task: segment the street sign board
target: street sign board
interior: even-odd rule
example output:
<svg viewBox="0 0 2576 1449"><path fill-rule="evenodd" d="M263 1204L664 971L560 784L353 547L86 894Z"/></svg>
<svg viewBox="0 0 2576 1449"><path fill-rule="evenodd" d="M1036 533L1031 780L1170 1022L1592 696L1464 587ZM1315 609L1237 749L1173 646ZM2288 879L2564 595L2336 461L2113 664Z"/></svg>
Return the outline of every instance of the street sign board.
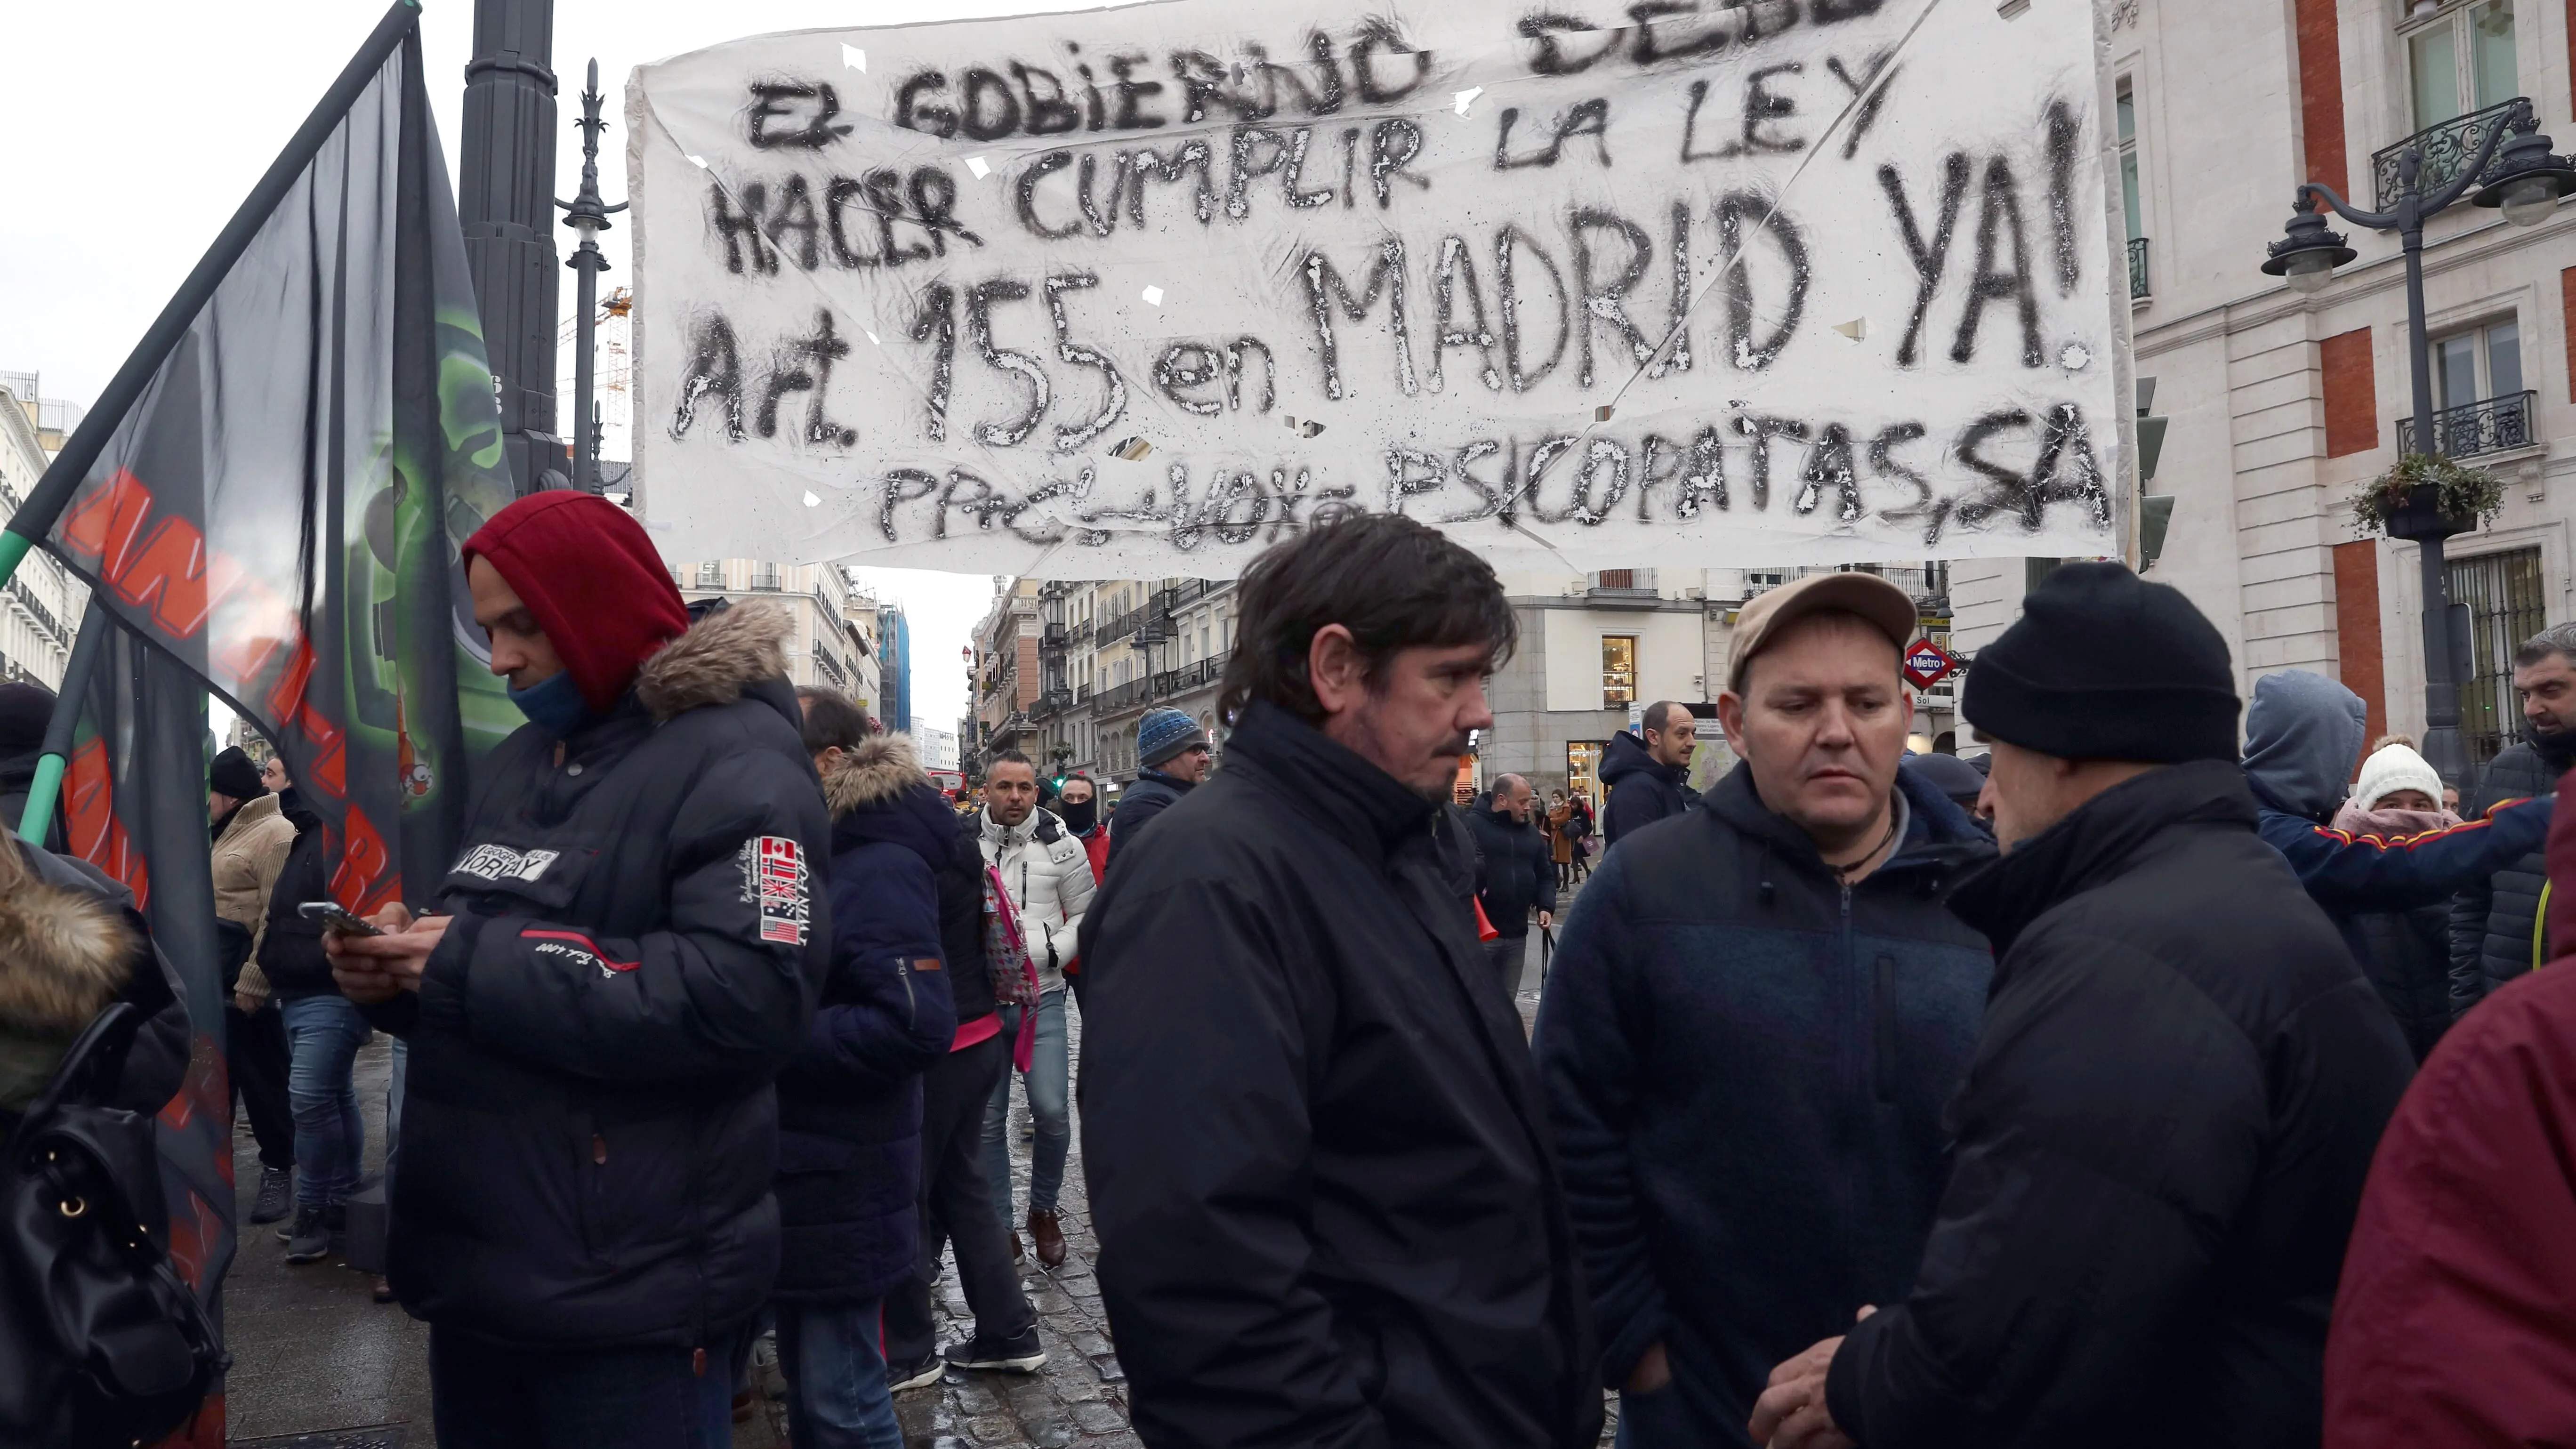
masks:
<svg viewBox="0 0 2576 1449"><path fill-rule="evenodd" d="M1958 669L1958 660L1935 642L1927 638L1917 641L1906 653L1902 670L1907 679L1920 689L1929 689Z"/></svg>

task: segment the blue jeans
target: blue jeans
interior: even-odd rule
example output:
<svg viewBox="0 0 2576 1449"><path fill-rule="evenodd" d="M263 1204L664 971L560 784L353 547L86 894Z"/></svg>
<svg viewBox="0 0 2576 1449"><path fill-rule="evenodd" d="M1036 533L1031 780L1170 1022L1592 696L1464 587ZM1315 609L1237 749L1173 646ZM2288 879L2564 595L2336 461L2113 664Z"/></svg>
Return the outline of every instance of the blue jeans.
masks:
<svg viewBox="0 0 2576 1449"><path fill-rule="evenodd" d="M732 1358L741 1330L722 1336L702 1350L654 1348L558 1353L504 1347L433 1326L428 1349L437 1449L731 1449Z"/></svg>
<svg viewBox="0 0 2576 1449"><path fill-rule="evenodd" d="M1069 1062L1064 989L1046 990L1039 999L1031 1065L1022 1076L1036 1131L1028 1205L1031 1211L1054 1211L1065 1173L1071 1138L1069 1107ZM1006 1227L1014 1223L1007 1134L1012 1073L1006 1071L992 1098L984 1123L985 1166L991 1181L996 1212ZM1001 1011L1003 1040L1015 1040L1021 1008L1011 1007Z"/></svg>
<svg viewBox="0 0 2576 1449"><path fill-rule="evenodd" d="M904 1449L904 1440L889 1391L881 1321L881 1300L816 1304L780 1302L773 1306L777 1324L780 1368L789 1385L787 1405L794 1449Z"/></svg>
<svg viewBox="0 0 2576 1449"><path fill-rule="evenodd" d="M296 1189L298 1208L322 1208L342 1203L360 1185L364 1148L364 1128L352 1082L353 1059L372 1031L355 1006L336 993L286 999L277 1003L292 1055L288 1084L299 1173Z"/></svg>

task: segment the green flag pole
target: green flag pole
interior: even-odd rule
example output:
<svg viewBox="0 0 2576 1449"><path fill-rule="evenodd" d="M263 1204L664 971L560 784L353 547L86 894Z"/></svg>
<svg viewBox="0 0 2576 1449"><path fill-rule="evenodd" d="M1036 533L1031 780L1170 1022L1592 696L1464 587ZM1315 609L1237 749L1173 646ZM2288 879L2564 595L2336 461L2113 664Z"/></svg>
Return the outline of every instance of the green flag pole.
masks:
<svg viewBox="0 0 2576 1449"><path fill-rule="evenodd" d="M29 843L43 847L54 815L80 710L107 636L114 625L94 594L88 603L45 734L43 746L19 821L19 838Z"/></svg>
<svg viewBox="0 0 2576 1449"><path fill-rule="evenodd" d="M420 0L396 0L366 41L239 208L89 410L87 416L0 533L0 584L6 583L26 554L52 530L75 490L232 269L381 68L417 24Z"/></svg>

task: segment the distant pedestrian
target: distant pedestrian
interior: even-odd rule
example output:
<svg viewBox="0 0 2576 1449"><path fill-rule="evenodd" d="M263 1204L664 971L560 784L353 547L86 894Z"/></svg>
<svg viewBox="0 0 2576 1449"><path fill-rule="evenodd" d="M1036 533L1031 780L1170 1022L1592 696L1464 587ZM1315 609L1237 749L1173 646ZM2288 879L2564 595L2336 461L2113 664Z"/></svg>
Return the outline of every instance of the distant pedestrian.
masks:
<svg viewBox="0 0 2576 1449"><path fill-rule="evenodd" d="M1497 776L1488 799L1467 814L1483 859L1479 904L1498 936L1485 944L1486 954L1506 992L1517 992L1527 954L1528 930L1533 913L1542 932L1552 926L1558 897L1545 843L1531 822L1536 795L1526 779L1513 773Z"/></svg>
<svg viewBox="0 0 2576 1449"><path fill-rule="evenodd" d="M1682 813L1695 803L1685 781L1696 740L1697 721L1687 706L1667 699L1650 704L1642 714L1641 732L1619 731L1613 735L1600 768L1600 778L1610 791L1601 824L1604 847L1614 846L1628 833L1648 823Z"/></svg>
<svg viewBox="0 0 2576 1449"><path fill-rule="evenodd" d="M210 862L215 890L226 1018L225 1057L234 1098L250 1122L263 1172L250 1220L262 1224L283 1219L294 1205L295 1125L289 1085L291 1054L281 1015L264 1009L271 990L254 958L265 935L270 897L296 835L248 754L235 746L218 753L210 765L208 807L213 843ZM301 1212L287 1233L293 1261L314 1261L327 1253L336 1226L318 1209L308 1222Z"/></svg>
<svg viewBox="0 0 2576 1449"><path fill-rule="evenodd" d="M331 899L323 822L304 805L280 757L271 756L261 774L294 832L291 847L270 891L265 929L255 957L287 1037L290 1055L288 1086L299 1172L295 1187L297 1230L286 1232L288 1263L311 1263L328 1256L330 1224L345 1220L345 1201L360 1187L366 1135L354 1085L354 1060L374 1032L359 1009L343 996L331 973L319 923L302 916L301 905Z"/></svg>
<svg viewBox="0 0 2576 1449"><path fill-rule="evenodd" d="M1600 839L1593 811L1588 799L1581 791L1574 791L1568 797L1569 815L1567 827L1572 840L1570 855L1572 881L1579 883L1588 877L1590 860L1607 848Z"/></svg>
<svg viewBox="0 0 2576 1449"><path fill-rule="evenodd" d="M1980 651L1966 679L1962 712L1994 746L1990 791L2003 858L1956 888L1951 907L2000 949L1973 1064L1947 1108L1949 1179L1910 1290L1776 1369L1749 1426L1753 1440L1787 1449L1855 1441L1874 1449L1928 1446L2318 1445L2324 1329L2371 1151L2412 1067L2405 1044L2326 915L2257 832L2257 803L2237 762L2237 678L2221 636L2179 592L2108 563L2062 565L2024 599L2022 618Z"/></svg>
<svg viewBox="0 0 2576 1449"><path fill-rule="evenodd" d="M1112 832L1109 859L1114 861L1158 814L1204 781L1213 755L1205 733L1188 716L1175 709L1159 708L1147 711L1137 726L1138 777L1122 795L1116 825Z"/></svg>
<svg viewBox="0 0 2576 1449"><path fill-rule="evenodd" d="M2498 803L2487 819L2464 825L2456 817L2426 813L2352 830L2338 819L2366 733L2364 702L2344 685L2308 670L2284 670L2258 677L2247 717L2244 769L2260 807L2260 833L2287 860L2312 898L2328 912L2402 1028L2419 1061L2448 1022L2450 977L2446 933L2450 902L2459 890L2483 888L2491 875L2535 854L2543 844L2554 806L2550 799ZM2361 768L2379 794L2403 789L2431 813L2439 776L2410 749L2375 753Z"/></svg>
<svg viewBox="0 0 2576 1449"><path fill-rule="evenodd" d="M1545 815L1543 830L1548 843L1552 867L1560 890L1570 887L1576 837L1571 828L1576 816L1564 790L1551 791L1550 803Z"/></svg>
<svg viewBox="0 0 2576 1449"><path fill-rule="evenodd" d="M2447 1034L2410 1086L2379 1143L2340 1276L2324 1367L2325 1443L2337 1449L2411 1449L2431 1445L2564 1445L2576 1443L2576 1336L2567 1331L2568 1304L2576 1301L2576 1172L2567 1150L2576 1126L2576 957L2561 955L2545 970L2508 982ZM2576 942L2576 819L2554 821L2547 846L2552 939ZM2561 778L2557 803L2571 803L2570 776Z"/></svg>
<svg viewBox="0 0 2576 1449"><path fill-rule="evenodd" d="M949 859L954 822L906 738L879 734L846 696L800 688L804 744L813 754L833 821L827 890L831 905L832 962L807 1039L779 1076L779 1158L776 1182L783 1236L773 1300L795 1449L904 1449L883 1353L882 1300L915 1272L920 1246L921 1075L948 1052L956 1026L941 949L937 870Z"/></svg>
<svg viewBox="0 0 2576 1449"><path fill-rule="evenodd" d="M1908 756L1902 761L1901 769L1918 777L1973 818L1985 781L1984 774L1965 761L1951 755L1935 754Z"/></svg>
<svg viewBox="0 0 2576 1449"><path fill-rule="evenodd" d="M388 1248L393 1285L408 1312L429 1322L429 1376L441 1445L585 1449L697 1449L730 1441L731 1362L778 1271L776 1074L803 1045L833 940L811 878L828 854L829 824L783 661L791 620L773 605L735 606L692 624L655 546L632 516L593 494L549 490L509 504L466 541L462 553L476 621L490 636L490 665L528 721L481 762L459 854L427 916L389 905L374 916L383 936L325 935L342 991L412 1045Z"/></svg>
<svg viewBox="0 0 2576 1449"><path fill-rule="evenodd" d="M14 836L19 832L22 812L43 752L42 747L58 698L54 691L30 679L0 683L0 829ZM66 850L61 795L69 792L58 791L54 815L42 842L48 850L60 853Z"/></svg>
<svg viewBox="0 0 2576 1449"><path fill-rule="evenodd" d="M1093 871L1095 886L1105 874L1110 838L1101 809L1096 785L1086 776L1078 774L1068 778L1058 795L1058 813L1068 833L1083 844Z"/></svg>
<svg viewBox="0 0 2576 1449"><path fill-rule="evenodd" d="M2450 1001L2455 1021L2499 986L2576 947L2576 942L2551 942L2541 901L2550 881L2543 855L2537 849L2459 892L2453 904L2450 931ZM2523 738L2503 749L2482 771L2465 808L2452 806L2465 820L2482 820L2499 801L2551 796L2576 757L2576 622L2547 627L2524 642L2513 656L2512 680L2523 714Z"/></svg>
<svg viewBox="0 0 2576 1449"><path fill-rule="evenodd" d="M1222 775L1175 806L1119 862L1085 920L1083 958L1105 967L1088 996L1082 1120L1100 1286L1127 1383L1134 1431L1152 1449L1328 1444L1409 1449L1591 1449L1602 1423L1588 1311L1522 1025L1479 948L1455 836L1438 825L1472 731L1492 726L1481 683L1514 644L1514 617L1489 565L1434 530L1396 514L1369 514L1314 527L1255 560L1237 588L1240 644L1226 667L1220 709L1235 722Z"/></svg>
<svg viewBox="0 0 2576 1449"><path fill-rule="evenodd" d="M1004 1035L1020 1034L1022 1012L1034 1015L1029 1065L1019 1074L1035 1129L1026 1223L1030 1249L1045 1268L1062 1266L1066 1250L1057 1208L1071 1142L1069 1046L1064 966L1075 958L1080 923L1095 889L1087 851L1057 816L1037 805L1034 765L1017 750L997 754L988 769L988 802L979 822L979 843L985 861L997 874L1017 915L1039 983L1036 1004L1004 1010ZM995 1088L983 1124L983 1152L997 1210L1006 1224L1012 1221L1012 1191L1009 1158L1010 1073Z"/></svg>
<svg viewBox="0 0 2576 1449"><path fill-rule="evenodd" d="M1985 834L1921 774L1899 766L1913 714L1900 666L1917 615L1912 598L1882 577L1859 572L1819 574L1761 594L1743 609L1720 714L1740 761L1696 810L1641 826L1625 837L1568 915L1534 1036L1604 1349L1603 1386L1621 1391L1621 1442L1633 1449L1748 1445L1744 1424L1774 1364L1847 1324L1862 1305L1896 1299L1913 1277L1945 1178L1940 1112L1965 1077L1992 970L1987 941L1945 909L1950 889L1995 853Z"/></svg>

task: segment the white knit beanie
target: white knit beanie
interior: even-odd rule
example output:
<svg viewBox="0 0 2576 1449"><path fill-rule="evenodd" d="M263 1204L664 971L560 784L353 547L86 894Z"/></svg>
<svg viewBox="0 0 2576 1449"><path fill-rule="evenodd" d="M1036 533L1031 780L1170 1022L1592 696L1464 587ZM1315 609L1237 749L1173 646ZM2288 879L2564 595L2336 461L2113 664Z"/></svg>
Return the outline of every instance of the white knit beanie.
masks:
<svg viewBox="0 0 2576 1449"><path fill-rule="evenodd" d="M2375 809L2382 798L2396 791L2410 789L2420 791L2438 806L2443 794L2443 785L2437 773L2417 751L2405 744L2389 744L2371 754L2363 764L2351 796L2353 804L2363 810Z"/></svg>

